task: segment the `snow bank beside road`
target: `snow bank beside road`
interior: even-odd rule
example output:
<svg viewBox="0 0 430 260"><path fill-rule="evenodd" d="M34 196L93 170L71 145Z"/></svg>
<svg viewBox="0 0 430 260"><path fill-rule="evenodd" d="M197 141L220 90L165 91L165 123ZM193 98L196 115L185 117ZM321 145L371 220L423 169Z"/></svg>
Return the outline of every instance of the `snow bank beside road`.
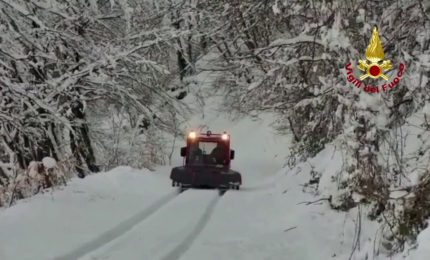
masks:
<svg viewBox="0 0 430 260"><path fill-rule="evenodd" d="M0 211L0 256L1 260L50 259L67 254L74 250L79 248L87 242L96 240L107 231L131 218L150 205L155 203L162 198L172 193L173 189L165 189L170 183L162 170L159 174L149 174L145 171L135 170L129 167L118 167L109 172L90 176L84 179L74 179L65 187L51 193L39 194L32 198L19 201L15 206Z"/></svg>

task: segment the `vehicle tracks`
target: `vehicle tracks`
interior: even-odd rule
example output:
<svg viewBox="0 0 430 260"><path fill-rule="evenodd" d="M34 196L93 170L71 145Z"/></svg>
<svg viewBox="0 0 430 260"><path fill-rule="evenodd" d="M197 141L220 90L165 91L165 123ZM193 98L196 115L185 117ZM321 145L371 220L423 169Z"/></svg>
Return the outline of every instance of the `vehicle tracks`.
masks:
<svg viewBox="0 0 430 260"><path fill-rule="evenodd" d="M178 259L188 250L207 224L208 223L217 204L223 195L225 194L226 190L219 190L219 196L215 197L211 200L206 209L204 213L199 220L195 226L187 236L172 250L165 256L160 260L174 260Z"/></svg>
<svg viewBox="0 0 430 260"><path fill-rule="evenodd" d="M108 256L111 249L115 251L125 246L121 240L128 240L133 234L131 230L140 225L152 216L156 214L163 215L163 212L158 212L169 204L174 205L180 203L172 203L184 193L188 193L189 189L178 189L164 196L149 206L113 228L103 233L99 236L68 253L54 259L60 260L90 259L105 259L100 254ZM194 218L190 228L185 237L178 238L178 241L170 241L171 246L165 254L155 256L151 259L172 260L179 259L192 245L209 221L219 201L226 192L226 190L218 190L218 196L213 197L209 201L202 205L198 206L201 210L206 203L206 207L200 211L199 216ZM154 247L161 247L166 241L161 238ZM112 245L107 246L105 253L103 248L110 243ZM143 226L151 226L151 221L147 224ZM174 216L176 212L172 212Z"/></svg>
<svg viewBox="0 0 430 260"><path fill-rule="evenodd" d="M60 260L74 260L79 258L91 252L125 234L135 226L142 222L147 218L156 212L165 205L174 199L180 194L185 191L177 190L173 192L166 195L159 199L150 206L135 214L128 219L122 222L113 228L101 234L101 235L66 254L53 259Z"/></svg>

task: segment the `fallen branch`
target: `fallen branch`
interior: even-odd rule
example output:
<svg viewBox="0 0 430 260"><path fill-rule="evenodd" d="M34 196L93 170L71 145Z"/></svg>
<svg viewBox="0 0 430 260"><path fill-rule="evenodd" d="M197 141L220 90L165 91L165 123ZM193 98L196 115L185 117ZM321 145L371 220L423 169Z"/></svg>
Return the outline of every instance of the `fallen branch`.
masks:
<svg viewBox="0 0 430 260"><path fill-rule="evenodd" d="M314 204L321 201L326 201L331 202L331 197L327 197L329 198L322 198L314 201L302 202L298 203L297 205L303 204L308 205Z"/></svg>
<svg viewBox="0 0 430 260"><path fill-rule="evenodd" d="M286 232L294 229L298 227L296 226L289 228L284 230L284 232Z"/></svg>

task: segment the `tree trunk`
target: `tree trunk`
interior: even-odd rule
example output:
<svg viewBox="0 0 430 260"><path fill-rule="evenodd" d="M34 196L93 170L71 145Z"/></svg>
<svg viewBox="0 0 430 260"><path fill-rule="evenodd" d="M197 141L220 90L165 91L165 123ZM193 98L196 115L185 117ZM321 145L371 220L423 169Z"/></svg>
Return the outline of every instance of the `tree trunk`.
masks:
<svg viewBox="0 0 430 260"><path fill-rule="evenodd" d="M72 112L74 116L80 122L75 122L73 128L73 132L70 132L71 149L76 159L76 169L78 172L78 176L82 178L85 177L84 170L83 172L81 157L85 160L88 168L91 172L99 172L99 169L96 163L94 152L91 145L91 141L87 124L85 120L85 115L83 111L83 106L82 102L78 101L74 101L72 104ZM75 134L78 135L80 136L75 136Z"/></svg>

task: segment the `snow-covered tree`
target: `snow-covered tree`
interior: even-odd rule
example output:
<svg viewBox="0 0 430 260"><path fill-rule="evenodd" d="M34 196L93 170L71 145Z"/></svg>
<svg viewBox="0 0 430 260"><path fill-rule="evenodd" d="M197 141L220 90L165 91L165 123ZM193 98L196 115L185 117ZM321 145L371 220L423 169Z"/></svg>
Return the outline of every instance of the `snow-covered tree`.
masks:
<svg viewBox="0 0 430 260"><path fill-rule="evenodd" d="M278 128L291 134L295 142L292 158L302 160L314 155L323 149L326 144L335 140L343 147L346 157L343 171L336 178L339 182L339 196L333 195L332 207L346 210L360 203L370 202L375 205L377 215L382 213L392 216L395 220L384 220L388 226L399 228L401 235L396 234L393 241L403 243L405 234L417 234L406 232L405 225L410 230L419 230L428 213L419 218L411 218L411 214L416 214L410 202L395 201L396 207L392 208L391 192L406 185L409 173L405 166L409 163L400 151L404 145L402 138L395 135L411 115L421 110L428 102L429 54L430 36L428 32L430 12L430 5L425 1L326 1L249 1L219 1L206 5L203 11L211 22L208 30L209 48L218 53L218 58L214 60L215 70L224 71L221 85L226 86L228 107L239 113L256 113L266 111L273 111L279 113ZM387 59L392 60L395 65L389 75L393 76L399 71L401 62L405 64L407 69L400 83L386 93L370 94L348 82L346 64L351 63L355 67L365 54L374 26L379 28ZM419 173L423 181L427 180L428 172ZM400 216L397 209L404 207L405 211ZM365 84L378 84L368 78ZM366 199L356 201L357 197ZM399 179L405 180L401 185Z"/></svg>
<svg viewBox="0 0 430 260"><path fill-rule="evenodd" d="M98 171L100 164L96 162L96 154L94 147L103 147L94 142L92 132L88 131L95 125L88 116L96 114L110 117L107 111L115 110L121 112L121 116L128 115L126 120L131 128L144 130L151 127L155 130L172 132L175 128L171 119L180 106L176 101L175 94L171 92L167 86L172 77L170 71L169 56L178 37L188 33L164 25L169 9L155 10L151 4L145 1L93 1L81 0L69 1L21 0L17 1L5 0L0 2L0 119L1 155L8 165L3 167L3 174L14 167L26 169L31 161L41 161L43 157L50 156L61 162L71 161L82 177L86 167L91 171Z"/></svg>

